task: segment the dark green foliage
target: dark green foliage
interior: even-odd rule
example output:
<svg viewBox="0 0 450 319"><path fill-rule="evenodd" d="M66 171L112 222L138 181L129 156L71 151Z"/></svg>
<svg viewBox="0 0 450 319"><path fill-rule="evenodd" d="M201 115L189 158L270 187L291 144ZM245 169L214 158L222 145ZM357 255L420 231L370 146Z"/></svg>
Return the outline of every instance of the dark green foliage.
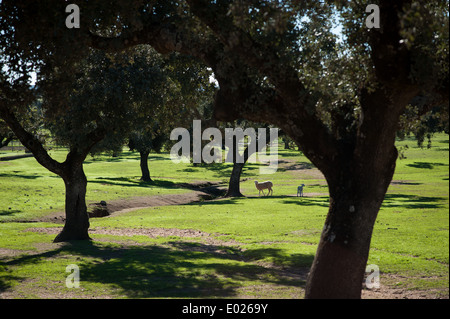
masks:
<svg viewBox="0 0 450 319"><path fill-rule="evenodd" d="M50 79L45 82L44 86L52 86L53 91L50 95L44 87L44 114L46 123L60 144L76 148L87 143L86 138L90 132L100 128L105 132L105 139L93 148L91 152L99 152L123 143L127 133L134 124L137 116L145 116L146 112L162 103L164 84L164 76L157 65L152 60L152 54L139 55L130 53L121 55L117 54L107 54L101 51L93 51L89 57L78 65L77 72L68 75L63 72L56 74ZM66 82L67 77L70 81Z"/></svg>

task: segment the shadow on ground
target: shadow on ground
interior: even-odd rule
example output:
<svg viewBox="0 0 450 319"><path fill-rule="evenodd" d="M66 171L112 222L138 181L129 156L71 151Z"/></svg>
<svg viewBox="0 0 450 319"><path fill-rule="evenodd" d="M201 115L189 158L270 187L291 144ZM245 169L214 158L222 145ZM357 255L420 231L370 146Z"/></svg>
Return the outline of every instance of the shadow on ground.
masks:
<svg viewBox="0 0 450 319"><path fill-rule="evenodd" d="M444 205L446 198L442 197L419 196L415 195L397 194L386 194L383 203L383 207L399 207L411 209L427 209L440 208L444 207Z"/></svg>
<svg viewBox="0 0 450 319"><path fill-rule="evenodd" d="M314 257L309 255L285 255L281 249L256 249L243 252L239 248L227 247L180 241L169 242L163 246L152 245L144 246L117 246L89 241L74 242L64 244L56 249L37 254L0 258L0 270L7 269L33 264L37 267L57 258L64 258L68 255L78 256L81 284L94 283L117 287L117 295L132 298L178 297L208 298L221 297L235 297L240 287L245 286L245 282L251 281L253 285L295 287L304 287L308 268L295 265L310 265ZM20 278L2 271L0 278L0 293L11 287L15 282L27 280L32 278ZM254 262L267 257L273 257L274 260L283 261L284 267L264 265L260 265Z"/></svg>
<svg viewBox="0 0 450 319"><path fill-rule="evenodd" d="M433 169L437 166L448 166L448 164L441 163L423 162L417 162L417 161L412 164L408 164L405 166L414 167L412 168L427 169Z"/></svg>

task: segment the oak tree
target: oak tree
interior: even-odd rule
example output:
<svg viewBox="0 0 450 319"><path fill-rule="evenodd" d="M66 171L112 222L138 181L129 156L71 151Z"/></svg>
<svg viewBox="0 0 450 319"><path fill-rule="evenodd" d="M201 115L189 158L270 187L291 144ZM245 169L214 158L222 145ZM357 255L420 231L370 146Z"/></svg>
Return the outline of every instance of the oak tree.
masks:
<svg viewBox="0 0 450 319"><path fill-rule="evenodd" d="M66 221L61 233L55 238L54 242L88 239L89 220L86 204L87 179L83 169L83 162L90 153L106 150L119 143L132 127L137 114L143 116L152 110L153 105L159 101L161 90L165 83L161 79L161 73L148 62L153 56L149 53L108 54L102 51L92 51L91 54L74 65L71 73L56 67L45 74L45 79L38 83L38 87L33 89L22 88L17 90L18 85L6 80L1 83L2 100L0 106L0 115L24 146L32 152L39 163L62 178L65 184L65 205ZM40 112L44 127L49 130L57 143L68 148L68 152L64 162L58 162L51 157L38 138L22 120L30 100L21 100L20 97L29 94L29 99L38 92L42 101ZM50 68L48 63L45 67Z"/></svg>

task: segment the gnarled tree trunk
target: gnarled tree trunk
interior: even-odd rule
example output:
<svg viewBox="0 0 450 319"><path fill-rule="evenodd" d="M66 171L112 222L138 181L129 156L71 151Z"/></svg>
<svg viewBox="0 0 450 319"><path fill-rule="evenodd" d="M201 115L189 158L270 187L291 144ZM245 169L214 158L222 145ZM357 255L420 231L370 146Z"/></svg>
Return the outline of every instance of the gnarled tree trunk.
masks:
<svg viewBox="0 0 450 319"><path fill-rule="evenodd" d="M252 153L250 153L249 145L248 144L244 150L242 158L244 162L240 163L236 160L236 156L233 157L233 166L231 176L230 174L229 186L225 197L245 197L240 191L240 180L243 168L248 160ZM238 147L238 142L235 136L233 138L233 150L229 150L235 154ZM262 149L265 145L260 145L258 138L256 141L251 141L251 143L256 143L257 149L258 151Z"/></svg>
<svg viewBox="0 0 450 319"><path fill-rule="evenodd" d="M386 154L386 169L381 172L373 170L366 166L354 167L351 163L341 167L337 167L334 176L327 176L330 195L330 206L314 261L307 281L305 298L360 298L364 275L369 253L373 227L395 169L396 152L394 147L392 154Z"/></svg>
<svg viewBox="0 0 450 319"><path fill-rule="evenodd" d="M88 234L89 222L89 217L87 213L86 200L87 179L83 170L83 162L93 145L94 145L105 137L105 130L100 127L86 135L86 145L81 149L72 146L63 164L50 157L40 141L33 135L26 131L17 119L14 113L9 110L4 104L0 104L0 117L5 121L21 142L26 147L32 152L36 160L45 168L61 177L64 180L66 193L65 204L66 221L62 231L54 240L54 242L60 242L74 240L83 240L90 239Z"/></svg>
<svg viewBox="0 0 450 319"><path fill-rule="evenodd" d="M330 196L329 210L317 251L307 282L305 298L360 298L365 269L369 255L370 245L374 224L388 188L394 174L398 152L395 146L395 141L398 119L406 104L417 92L417 88L404 86L402 91L395 88L382 87L374 92L362 91L361 96L361 103L364 119L348 141L337 143L337 154L334 154L334 161L328 162L322 162L320 168L327 180Z"/></svg>
<svg viewBox="0 0 450 319"><path fill-rule="evenodd" d="M62 231L54 240L54 242L60 242L74 240L83 240L90 239L88 233L89 225L89 217L87 212L86 199L87 180L84 173L82 163L68 166L64 171L62 177L64 181L66 193L65 194L65 206L66 220Z"/></svg>

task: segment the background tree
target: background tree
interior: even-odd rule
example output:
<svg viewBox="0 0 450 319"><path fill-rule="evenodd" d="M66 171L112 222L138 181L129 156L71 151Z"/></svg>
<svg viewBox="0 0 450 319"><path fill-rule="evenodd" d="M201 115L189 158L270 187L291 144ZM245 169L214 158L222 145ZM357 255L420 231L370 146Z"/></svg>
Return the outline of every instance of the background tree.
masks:
<svg viewBox="0 0 450 319"><path fill-rule="evenodd" d="M129 148L140 152L141 181L151 181L148 165L148 157L151 151L160 152L163 148L170 149L173 144L170 138L171 131L177 127L188 127L192 130L192 122L196 119L211 119L203 123L211 124L212 106L211 102L215 89L210 80L211 71L203 65L190 57L185 57L178 54L172 54L168 56L159 56L159 67L164 77L164 90L160 90L161 97L159 105L155 105L142 116L137 115L133 130L129 135Z"/></svg>
<svg viewBox="0 0 450 319"><path fill-rule="evenodd" d="M247 162L252 155L256 155L264 149L270 142L269 126L261 123L255 123L244 120L237 120L232 123L224 123L222 129L222 136L223 138L222 145L226 145L225 138L225 133L223 128L228 128L241 129L245 132L248 127L255 130L256 135L254 140L248 137L242 141L238 140L236 135L233 135L233 139L232 148L227 149L226 161L234 163L233 164L228 184L228 188L225 197L241 197L245 196L241 193L240 188L241 175L244 167ZM263 128L267 131L262 141L258 134L258 128ZM254 147L249 146L253 142Z"/></svg>
<svg viewBox="0 0 450 319"><path fill-rule="evenodd" d="M140 162L141 176L140 180L147 182L152 182L148 165L148 158L151 151L159 153L162 149L164 145L168 140L169 136L159 131L157 124L153 127L149 125L145 128L135 130L129 134L129 141L128 145L130 150L135 150L139 152L140 156Z"/></svg>
<svg viewBox="0 0 450 319"><path fill-rule="evenodd" d="M426 137L427 141L427 147L431 149L431 138L434 133L441 132L449 133L449 118L448 105L446 105L444 101L440 100L434 101L422 96L417 96L406 109L400 120L400 127L398 133L397 133L400 138L404 138L406 135L413 134L417 140L417 144L422 148Z"/></svg>

